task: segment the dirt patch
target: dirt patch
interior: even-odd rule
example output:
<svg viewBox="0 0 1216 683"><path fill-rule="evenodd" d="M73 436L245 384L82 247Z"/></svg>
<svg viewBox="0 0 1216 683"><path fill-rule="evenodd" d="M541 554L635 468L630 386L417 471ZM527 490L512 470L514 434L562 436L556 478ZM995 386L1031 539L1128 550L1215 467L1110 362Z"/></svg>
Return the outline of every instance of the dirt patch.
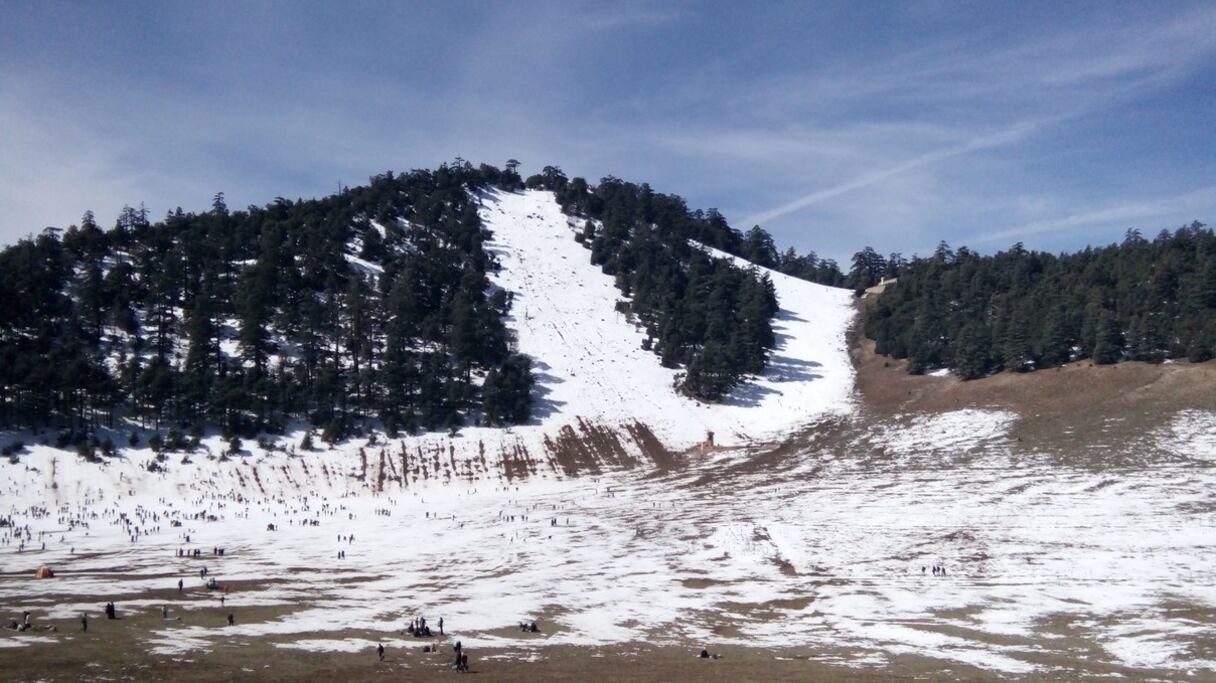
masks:
<svg viewBox="0 0 1216 683"><path fill-rule="evenodd" d="M0 651L6 680L91 681L121 678L136 680L216 681L242 680L295 681L439 680L458 677L450 667L448 643L440 644L439 652L423 653L423 642L408 647L388 646L384 661L379 661L372 645L359 652L320 652L277 646L267 640L246 641L238 639L218 644L212 651L175 657L127 656L121 644L130 640L127 636L90 630L91 638L77 638L68 648L30 647L20 656L14 650ZM712 649L719 659L699 659L696 648L657 647L641 644L597 648L565 646L547 647L539 651L523 647L467 650L474 680L517 682L588 680L649 682L836 681L843 683L920 679L924 677L923 661L909 657L894 670L879 673L832 664L833 658L803 650L769 651L732 647ZM999 680L969 668L964 680ZM352 638L364 637L375 642L376 634L353 633Z"/></svg>
<svg viewBox="0 0 1216 683"><path fill-rule="evenodd" d="M952 376L908 375L906 360L897 360L875 354L873 342L854 332L850 351L856 371L856 386L865 411L879 417L903 413L938 413L970 408L1014 411L1019 417L1011 436L1032 448L1059 453L1079 452L1100 457L1109 444L1123 443L1159 426L1179 411L1191 409L1216 410L1216 360L1198 364L1183 362L1155 364L1136 362L1099 366L1085 359L1060 367L1028 373L1002 372L986 378L964 381ZM1129 463L1104 461L1101 465L1124 465Z"/></svg>

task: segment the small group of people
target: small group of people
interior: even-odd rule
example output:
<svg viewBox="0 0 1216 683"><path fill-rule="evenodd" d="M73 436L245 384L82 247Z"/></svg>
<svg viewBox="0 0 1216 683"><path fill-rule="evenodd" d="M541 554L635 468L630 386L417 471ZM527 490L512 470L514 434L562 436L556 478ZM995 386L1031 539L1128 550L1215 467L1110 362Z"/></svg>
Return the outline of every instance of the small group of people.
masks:
<svg viewBox="0 0 1216 683"><path fill-rule="evenodd" d="M409 634L415 637L432 637L432 631L425 618L420 616L409 623L406 630ZM441 616L438 622L439 635L444 635L444 621Z"/></svg>
<svg viewBox="0 0 1216 683"><path fill-rule="evenodd" d="M28 611L23 613L22 619L19 621L15 619L11 619L7 627L10 630L14 630L18 632L24 632L35 628L31 615ZM58 632L58 627L52 624L46 624L38 627L39 630L53 632Z"/></svg>
<svg viewBox="0 0 1216 683"><path fill-rule="evenodd" d="M457 640L453 646L455 655L452 667L459 672L469 672L468 654L464 652L462 642ZM427 637L432 635L431 629L424 617L420 617L411 620L407 627L406 631L416 637ZM385 647L381 642L376 649L378 661L384 661L385 655ZM428 645L424 648L424 652L439 652L439 645ZM442 617L437 621L442 636L444 621Z"/></svg>
<svg viewBox="0 0 1216 683"><path fill-rule="evenodd" d="M116 610L115 606L113 602L107 602L104 607L104 611L106 618L112 620L116 619Z"/></svg>
<svg viewBox="0 0 1216 683"><path fill-rule="evenodd" d="M27 631L32 628L32 617L30 611L24 611L21 620L11 620L8 628L21 632Z"/></svg>
<svg viewBox="0 0 1216 683"><path fill-rule="evenodd" d="M463 651L462 643L458 640L453 647L455 654L455 659L452 667L458 672L469 672L468 654Z"/></svg>
<svg viewBox="0 0 1216 683"><path fill-rule="evenodd" d="M534 633L539 633L539 629L536 621L522 621L519 624L520 629L523 632Z"/></svg>
<svg viewBox="0 0 1216 683"><path fill-rule="evenodd" d="M940 565L932 565L932 576L946 576L946 570L944 566ZM926 574L926 567L922 565L922 575Z"/></svg>

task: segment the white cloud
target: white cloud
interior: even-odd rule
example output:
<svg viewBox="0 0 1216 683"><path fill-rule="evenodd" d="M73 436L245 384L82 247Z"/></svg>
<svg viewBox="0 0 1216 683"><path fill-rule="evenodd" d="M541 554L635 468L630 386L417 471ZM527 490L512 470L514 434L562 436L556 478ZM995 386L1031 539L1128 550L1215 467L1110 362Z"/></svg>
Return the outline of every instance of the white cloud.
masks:
<svg viewBox="0 0 1216 683"><path fill-rule="evenodd" d="M381 170L431 166L456 156L499 164L514 156L530 167L551 163L593 179L608 174L651 183L658 191L683 193L694 207L718 206L741 228L761 221L778 240L839 257L864 244L902 250L992 224L997 215L1020 227L1075 214L1129 183L1086 180L1110 142L1100 137L1105 120L1142 105L1199 68L1209 68L1216 45L1216 6L1133 14L1092 12L1081 35L1076 12L1018 34L960 19L943 9L914 11L951 22L952 29L893 45L876 43L835 51L811 65L773 58L765 44L716 42L706 7L637 2L613 8L555 3L496 7L464 17L440 17L447 31L432 37L424 15L397 31L389 24L411 13L388 14L374 27L343 25L321 34L301 15L285 20L290 44L277 43L269 11L227 34L227 18L200 22L177 17L171 36L196 36L207 45L192 56L149 81L116 68L80 98L71 74L11 69L0 78L0 243L46 225L75 221L86 207L107 223L124 203L146 201L155 214L176 205L204 210L213 191L226 191L233 206L328 193L339 180L352 185ZM355 45L351 59L325 52L356 34L399 43ZM707 44L688 44L686 62L665 50L694 34ZM817 26L806 34L807 45L832 38L832 26ZM1067 188L1043 180L1052 173L1079 179ZM755 36L760 22L739 35Z"/></svg>
<svg viewBox="0 0 1216 683"><path fill-rule="evenodd" d="M974 235L964 240L963 244L976 245L1003 242L1044 234L1058 235L1082 228L1101 226L1132 228L1142 225L1144 221L1153 221L1156 227L1161 227L1161 221L1171 221L1175 224L1188 223L1198 214L1216 211L1216 184L1168 197L1124 202L1056 217L1034 221L996 231Z"/></svg>
<svg viewBox="0 0 1216 683"><path fill-rule="evenodd" d="M1000 130L975 137L960 144L934 150L892 165L873 169L841 183L815 191L773 208L747 217L743 220L744 224L759 224L787 215L813 205L886 180L893 177L972 152L1013 143L1035 130L1042 123L1034 121L1025 121Z"/></svg>

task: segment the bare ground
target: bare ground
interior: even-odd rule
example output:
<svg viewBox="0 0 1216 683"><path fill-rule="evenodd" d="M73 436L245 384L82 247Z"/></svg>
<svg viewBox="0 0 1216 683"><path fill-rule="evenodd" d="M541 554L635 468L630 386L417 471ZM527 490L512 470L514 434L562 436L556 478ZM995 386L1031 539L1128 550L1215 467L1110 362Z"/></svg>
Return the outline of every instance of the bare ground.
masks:
<svg viewBox="0 0 1216 683"><path fill-rule="evenodd" d="M1012 433L1029 448L1069 455L1093 456L1099 465L1111 465L1102 457L1106 446L1159 426L1179 411L1190 409L1216 410L1216 360L1198 364L1184 362L1155 364L1134 362L1098 366L1085 359L1062 367L1027 373L1001 373L977 380L963 381L957 378L907 374L906 361L887 358L874 353L874 342L861 338L852 345L851 353L857 372L857 388L864 411L883 417L898 413L938 413L967 408L1005 409L1020 416Z"/></svg>

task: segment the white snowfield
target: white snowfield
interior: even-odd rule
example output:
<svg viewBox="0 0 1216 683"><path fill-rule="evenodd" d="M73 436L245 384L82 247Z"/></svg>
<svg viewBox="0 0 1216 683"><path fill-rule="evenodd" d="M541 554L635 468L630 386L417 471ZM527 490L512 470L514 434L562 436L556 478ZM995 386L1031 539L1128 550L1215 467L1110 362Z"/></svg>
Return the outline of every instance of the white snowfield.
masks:
<svg viewBox="0 0 1216 683"><path fill-rule="evenodd" d="M537 359L540 426L547 431L578 418L613 426L641 419L670 448L681 450L704 440L711 430L719 445L736 445L786 434L824 415L847 413L852 405L853 371L844 337L854 314L850 291L818 285L761 268L772 279L781 308L773 324L778 342L763 376L748 379L720 404L704 404L674 391L678 371L662 367L656 354L641 348L646 332L615 310L614 302L623 299L612 278L590 263L588 250L573 239L577 221L564 215L549 191L485 194L481 216L495 237L488 246L504 266L493 282L515 295L509 327L516 332L520 351ZM721 252L710 250L715 256L750 265Z"/></svg>
<svg viewBox="0 0 1216 683"><path fill-rule="evenodd" d="M158 611L165 598L131 598L145 591L170 589L183 577L187 592L168 601L176 620L151 628L142 641L147 652L170 656L218 647L233 637L275 637L276 646L321 651L350 651L418 645L400 632L411 617L425 615L473 648L510 647L522 657L544 657L544 645L669 644L679 646L805 648L815 660L855 667L883 667L904 654L941 661L940 678L970 678L957 663L1011 675L1209 680L1216 668L1209 644L1216 636L1216 563L1213 450L1194 451L1168 434L1148 434L1130 450L1162 453L1144 467L1107 471L1063 466L1052 456L1019 451L1006 413L964 409L930 420L910 414L862 426L827 450L808 445L756 466L754 449L727 450L668 471L628 470L575 479L541 474L517 481L494 469L398 481L400 446L361 445L367 465L357 451L315 452L293 457L256 450L225 462L199 459L154 475L139 468L153 456L145 449L100 467L53 448L33 447L19 465L0 465L1 512L32 531L23 551L6 528L0 548L0 613L69 621L117 595L120 610ZM54 647L65 637L0 632L0 649ZM222 611L198 574L204 566L221 582L240 582ZM268 620L246 620L243 610L261 605L289 608ZM520 619L541 621L539 638L509 630ZM1211 430L1216 413L1193 411L1179 417ZM57 569L56 579L36 581L32 571L44 562ZM177 557L178 549L202 550L200 559ZM225 612L237 614L236 626L223 626ZM943 565L945 577L924 570Z"/></svg>

